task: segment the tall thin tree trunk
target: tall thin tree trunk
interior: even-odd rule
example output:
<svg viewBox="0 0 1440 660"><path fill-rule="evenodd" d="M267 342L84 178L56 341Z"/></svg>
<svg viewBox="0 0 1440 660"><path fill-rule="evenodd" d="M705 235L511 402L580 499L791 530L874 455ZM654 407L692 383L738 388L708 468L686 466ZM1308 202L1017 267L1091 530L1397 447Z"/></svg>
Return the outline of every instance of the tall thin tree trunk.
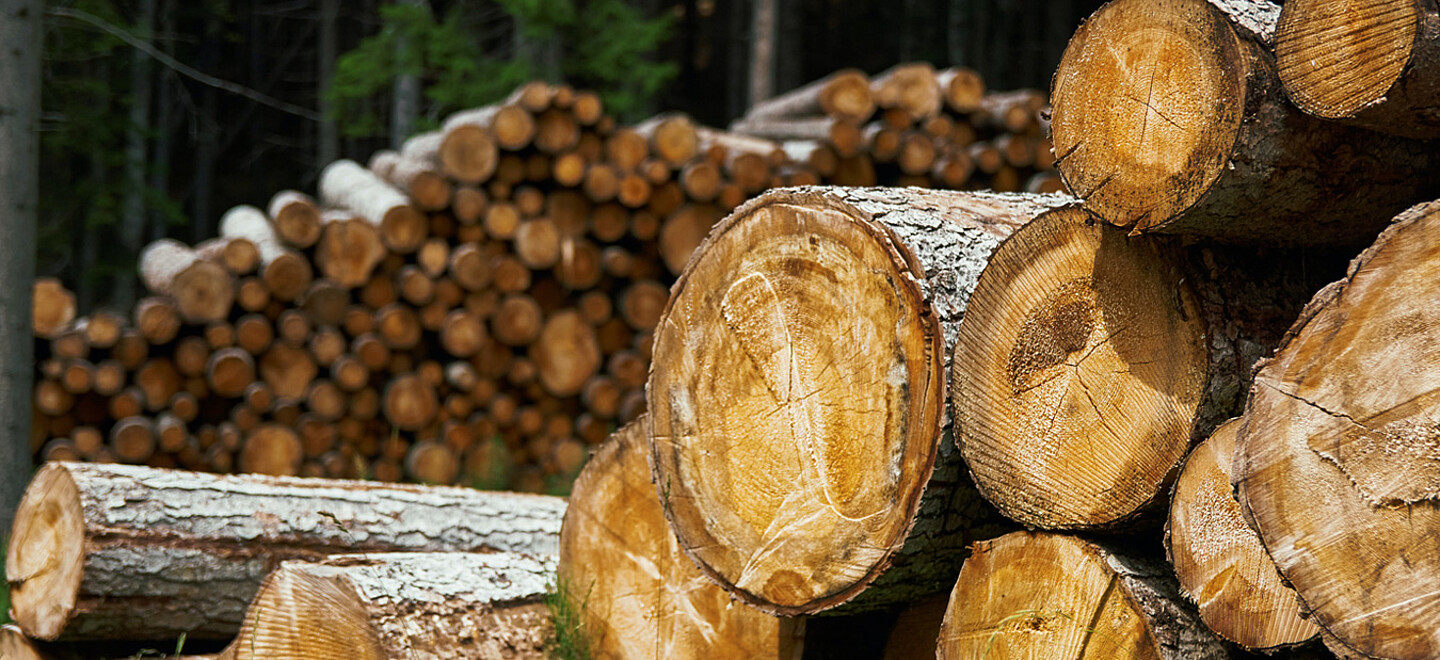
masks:
<svg viewBox="0 0 1440 660"><path fill-rule="evenodd" d="M391 121L390 140L392 148L399 149L402 144L413 132L420 102L420 84L418 73L412 70L409 63L417 58L413 50L416 46L403 33L396 43L396 58L400 65L400 71L394 82ZM406 4L421 8L426 8L426 0L399 0L401 4Z"/></svg>
<svg viewBox="0 0 1440 660"><path fill-rule="evenodd" d="M14 512L32 471L29 445L33 359L31 316L38 200L41 27L43 7L40 0L0 0L0 43L6 44L0 59L0 129L0 204L5 205L0 217L0 242L11 247L0 261L0 530L10 530Z"/></svg>
<svg viewBox="0 0 1440 660"><path fill-rule="evenodd" d="M749 91L748 104L751 106L774 95L775 89L775 50L777 31L778 14L775 0L753 0L753 11Z"/></svg>
<svg viewBox="0 0 1440 660"><path fill-rule="evenodd" d="M156 94L156 125L158 129L150 171L150 188L156 194L168 196L172 137L174 118L171 108L173 96L171 72L162 70ZM174 30L173 12L174 0L161 0L158 13L159 19L157 34L162 36L155 44L161 52L170 53L168 45ZM161 208L156 208L149 213L147 239L151 242L165 237L170 219Z"/></svg>
<svg viewBox="0 0 1440 660"><path fill-rule="evenodd" d="M201 111L197 120L199 137L195 159L195 175L193 183L191 212L192 240L198 242L213 236L214 219L212 213L212 202L214 171L221 129L217 116L218 109L215 88L207 86L201 91ZM219 66L218 40L221 27L218 16L212 13L205 20L205 38L201 44L200 70L213 73Z"/></svg>
<svg viewBox="0 0 1440 660"><path fill-rule="evenodd" d="M317 169L321 168L338 159L339 147L338 131L333 100L329 97L337 54L337 23L339 12L339 0L320 0L321 6L320 23L320 48L318 60L318 88L319 107L322 117L319 127L319 141Z"/></svg>
<svg viewBox="0 0 1440 660"><path fill-rule="evenodd" d="M146 216L144 194L146 187L146 159L150 116L153 64L151 57L138 49L131 49L131 99L126 136L125 161L126 187L123 200L120 227L120 240L128 256L138 255L145 241ZM156 0L140 0L137 9L135 37L147 43L151 43ZM134 276L125 278L113 288L112 301L121 308L128 308L136 297ZM126 273L133 273L133 269L125 269Z"/></svg>

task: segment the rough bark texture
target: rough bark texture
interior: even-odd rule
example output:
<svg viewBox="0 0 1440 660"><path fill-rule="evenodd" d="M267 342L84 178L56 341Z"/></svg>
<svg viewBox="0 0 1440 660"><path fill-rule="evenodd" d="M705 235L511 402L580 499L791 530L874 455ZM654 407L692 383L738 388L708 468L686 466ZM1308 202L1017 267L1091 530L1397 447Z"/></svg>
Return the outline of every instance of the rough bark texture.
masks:
<svg viewBox="0 0 1440 660"><path fill-rule="evenodd" d="M1301 245L1354 245L1367 243L1395 213L1412 203L1435 196L1440 187L1435 152L1422 143L1321 121L1297 111L1285 99L1268 44L1279 8L1265 0L1163 0L1115 0L1091 16L1071 40L1055 78L1053 124L1057 165L1068 187L1099 217L1137 233L1151 231L1205 236L1228 242ZM1135 53L1135 62L1119 56L1124 53Z"/></svg>
<svg viewBox="0 0 1440 660"><path fill-rule="evenodd" d="M1440 406L1435 396L1440 378L1430 348L1440 317L1434 304L1440 267L1432 248L1440 238L1440 204L1430 202L1405 211L1371 246L1351 263L1347 276L1316 293L1274 356L1260 365L1237 443L1234 478L1243 512L1286 580L1294 587L1306 612L1348 655L1382 658L1429 658L1440 654L1440 593L1434 590L1440 571L1440 478L1435 449Z"/></svg>
<svg viewBox="0 0 1440 660"><path fill-rule="evenodd" d="M554 577L554 556L535 557L514 553L421 553L338 555L313 562L287 561L266 579L245 615L243 628L223 655L233 660L308 660L329 658L359 660L468 658L541 660L548 657L545 646L552 632L550 615L542 601Z"/></svg>
<svg viewBox="0 0 1440 660"><path fill-rule="evenodd" d="M724 589L710 581L684 556L666 520L652 480L643 420L635 421L616 432L598 449L576 481L561 533L559 575L562 596L570 598L581 618L580 631L595 657L620 659L661 658L757 658L786 659L794 657L805 625L797 620L776 618L732 600Z"/></svg>
<svg viewBox="0 0 1440 660"><path fill-rule="evenodd" d="M825 114L858 122L866 121L873 113L875 108L870 89L869 79L863 72L852 69L842 70L760 103L753 104L746 114L746 118L763 119L795 118L810 115Z"/></svg>
<svg viewBox="0 0 1440 660"><path fill-rule="evenodd" d="M1272 649L1300 644L1319 636L1319 627L1301 618L1294 591L1284 583L1256 533L1247 526L1231 487L1231 466L1240 419L1231 419L1189 455L1175 486L1165 533L1167 555L1176 572L1182 594L1198 606L1201 619L1217 634L1248 649Z"/></svg>
<svg viewBox="0 0 1440 660"><path fill-rule="evenodd" d="M1276 29L1274 44L1279 76L1291 101L1311 115L1402 136L1429 139L1440 137L1440 39L1440 10L1434 0L1395 0L1361 3L1342 3L1323 0L1296 0L1283 6Z"/></svg>
<svg viewBox="0 0 1440 660"><path fill-rule="evenodd" d="M462 551L501 550L541 554L554 554L564 501L548 497L356 482L252 476L220 476L113 465L59 463L43 467L27 493L10 546L6 566L15 616L30 636L43 639L163 639L186 633L193 638L225 638L238 631L244 609L266 574L283 560L359 551Z"/></svg>
<svg viewBox="0 0 1440 660"><path fill-rule="evenodd" d="M1017 532L997 539L977 543L954 587L941 630L937 657L941 660L982 657L1111 658L1147 658L1157 660L1221 660L1231 657L1227 648L1182 600L1168 567L1162 563L1127 557L1090 541L1049 533Z"/></svg>
<svg viewBox="0 0 1440 660"><path fill-rule="evenodd" d="M951 444L944 373L970 292L994 247L1022 222L1070 202L1069 198L881 189L797 188L767 194L741 208L713 231L682 274L657 329L648 396L658 486L682 547L714 578L744 600L770 612L791 614L829 609L860 596L846 611L902 601L943 589L963 555L964 540L984 533L988 510L965 484L958 453Z"/></svg>

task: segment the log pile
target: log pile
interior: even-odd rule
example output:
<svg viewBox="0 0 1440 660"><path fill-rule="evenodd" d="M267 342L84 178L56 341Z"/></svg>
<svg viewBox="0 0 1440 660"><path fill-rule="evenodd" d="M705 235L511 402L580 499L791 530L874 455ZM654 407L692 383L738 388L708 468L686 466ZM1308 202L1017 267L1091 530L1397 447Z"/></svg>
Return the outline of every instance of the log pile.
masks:
<svg viewBox="0 0 1440 660"><path fill-rule="evenodd" d="M853 133L799 143L738 124L730 132L706 128L681 115L663 114L632 127L617 126L592 93L538 83L523 85L504 104L455 114L437 131L414 136L399 150L376 153L366 166L341 160L324 169L315 198L293 190L224 213L219 237L191 247L167 238L148 247L138 267L151 295L126 314L97 312L77 320L74 299L56 280L39 280L35 290L37 369L32 447L38 460L118 462L206 471L371 479L564 492L591 446L645 410L644 388L657 321L673 280L707 232L726 212L772 186L834 182L1003 187L1047 166L1044 162L1013 165L1001 176L930 177L931 165L883 153L889 141L939 161L985 142L1014 141L1013 151L1045 152L1038 93L987 95L974 72L909 65L874 79L846 71L816 84L825 88L842 79L852 88L825 96ZM778 112L771 101L755 111L782 124L813 121Z"/></svg>
<svg viewBox="0 0 1440 660"><path fill-rule="evenodd" d="M339 352L367 371L393 456L414 458L455 396L449 366L423 357L460 339L426 325L441 285L426 269L475 244L490 265L475 292L523 281L495 302L478 336L563 414L593 414L590 373L604 366L618 386L604 401L638 397L616 432L581 436L595 457L582 469L560 529L554 636L601 657L1440 657L1440 200L1402 208L1439 192L1426 141L1428 111L1405 94L1424 90L1430 69L1432 6L1380 14L1413 24L1399 82L1375 75L1383 100L1355 103L1342 123L1290 105L1273 45L1278 21L1289 33L1378 40L1374 18L1263 0L1113 0L1075 33L1055 78L1054 139L1061 174L1077 195L798 185L765 191L776 182L921 183L905 165L906 141L922 132L960 126L952 98L975 90L963 72L904 65L871 79L844 71L760 105L726 133L660 115L629 130L590 124L576 94L569 111L554 88L527 85L506 104L457 117L368 169L341 162L321 189L346 199L347 214L322 214L378 244L352 281L370 324L362 347L346 325L354 299L342 300ZM417 595L397 585L431 582L434 559L415 554L288 558L261 587L226 653L278 654L312 641L344 640L351 656L457 653L443 631L463 630L477 645L507 638L519 658L530 642L522 584L512 601L454 605L483 580L533 571L506 554ZM19 617L25 632L102 626L109 547L186 537L185 523L144 519L144 504L163 498L93 486L85 472L139 467L51 466L39 478L22 545L32 549L7 563L7 581L69 596L67 611ZM168 331L168 358L133 388L134 411L91 437L117 457L145 454L145 438L184 435L189 419L150 419L146 406L175 396L154 382L195 380L190 367L218 359L196 319L209 317L224 287L185 291L201 264L251 261L251 270L303 250L268 238L238 216L224 246L157 246L154 298L135 335ZM262 273L270 351L226 355L227 374L206 380L206 396L191 393L198 410L223 390L286 407L295 418L335 409L342 424L354 403L336 370L334 394L318 390L308 295L279 301ZM642 282L613 299L591 294L614 283L604 254L622 244L651 273L628 394L595 320L607 303L613 321ZM305 465L308 438L271 413L259 414L237 448L252 464ZM52 352L102 323L71 317L63 295L46 304ZM46 368L36 403L51 408L77 405L67 361ZM964 126L1035 115L1030 103L983 96ZM602 279L583 287L569 279L578 240L601 249ZM237 505L284 536L315 521ZM458 189L483 189L486 211L468 225L456 209ZM556 184L589 205L582 224L552 208ZM784 155L833 152L838 169L826 175ZM435 218L452 217L454 231L484 232L456 246ZM357 528L380 540L404 517ZM243 379L249 357L266 390ZM393 631L413 629L414 641L396 642Z"/></svg>

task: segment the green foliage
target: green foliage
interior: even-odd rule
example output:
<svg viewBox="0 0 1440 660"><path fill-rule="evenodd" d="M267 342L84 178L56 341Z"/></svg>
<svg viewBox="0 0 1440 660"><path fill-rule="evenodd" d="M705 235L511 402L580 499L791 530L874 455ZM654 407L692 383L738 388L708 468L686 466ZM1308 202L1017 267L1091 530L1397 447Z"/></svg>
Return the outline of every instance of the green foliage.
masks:
<svg viewBox="0 0 1440 660"><path fill-rule="evenodd" d="M558 660L590 660L594 654L590 641L583 628L583 614L588 604L589 590L586 591L584 598L577 601L571 585L565 579L558 579L554 587L547 591L545 603L551 615L553 627L553 637L549 640L548 649L551 658Z"/></svg>
<svg viewBox="0 0 1440 660"><path fill-rule="evenodd" d="M521 57L505 57L517 44L487 50L476 34L485 32L478 19L469 14L470 4L458 2L439 23L427 7L405 4L388 5L382 8L383 29L340 58L329 95L336 109L336 119L348 135L359 137L384 135L387 100L396 75L413 75L421 79L426 106L421 110L423 131L451 112L501 101L519 84L542 75L536 64ZM560 44L560 72L575 86L597 90L611 112L624 117L643 110L643 104L679 71L675 63L654 63L647 58L670 34L670 19L648 19L622 0L499 0L498 4L509 15L519 39L529 43Z"/></svg>

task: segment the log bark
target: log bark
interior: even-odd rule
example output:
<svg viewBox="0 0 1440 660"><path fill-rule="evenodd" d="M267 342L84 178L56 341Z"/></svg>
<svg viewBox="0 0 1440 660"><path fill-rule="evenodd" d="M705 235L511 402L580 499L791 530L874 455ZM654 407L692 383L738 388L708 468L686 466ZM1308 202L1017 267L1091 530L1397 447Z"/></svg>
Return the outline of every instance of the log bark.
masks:
<svg viewBox="0 0 1440 660"><path fill-rule="evenodd" d="M1352 262L1346 276L1315 294L1274 356L1260 364L1237 442L1233 477L1246 521L1255 529L1283 577L1295 588L1305 612L1348 653L1357 657L1420 658L1440 655L1440 635L1434 586L1440 566L1440 512L1437 508L1436 424L1440 411L1433 393L1440 372L1426 356L1430 332L1440 321L1431 304L1440 264L1426 248L1440 235L1440 205L1429 203L1407 210L1366 250Z"/></svg>
<svg viewBox="0 0 1440 660"><path fill-rule="evenodd" d="M476 183L489 179L498 161L498 147L511 151L518 151L529 145L535 135L536 127L533 115L521 107L506 104L459 112L447 118L443 127L445 138L439 151L447 173L461 182Z"/></svg>
<svg viewBox="0 0 1440 660"><path fill-rule="evenodd" d="M428 236L428 220L425 215L410 205L406 196L351 160L340 160L329 165L322 171L320 179L320 194L325 204L350 210L379 229L381 239L385 246L395 252L406 254L417 250Z"/></svg>
<svg viewBox="0 0 1440 660"><path fill-rule="evenodd" d="M222 476L113 465L48 464L35 476L19 512L5 563L15 616L27 635L39 639L168 639L185 632L191 638L228 638L239 630L245 609L268 572L285 559L314 559L331 554L361 552L502 550L535 554L555 554L564 502L557 498L481 492L465 489L255 476Z"/></svg>
<svg viewBox="0 0 1440 660"><path fill-rule="evenodd" d="M941 631L936 657L940 660L981 657L1148 658L1159 660L1225 660L1231 654L1183 601L1165 564L1124 556L1100 544L1072 537L1045 533L1017 532L996 539L977 543L954 586Z"/></svg>
<svg viewBox="0 0 1440 660"><path fill-rule="evenodd" d="M933 591L958 565L966 538L975 538L993 513L965 483L958 452L950 440L945 378L946 362L968 297L990 253L1017 225L1071 201L1066 198L932 192L920 190L810 188L771 192L739 209L715 229L677 282L656 331L648 398L657 480L671 491L666 507L682 546L710 576L745 601L770 612L793 614L821 611L851 601L850 611L908 600Z"/></svg>
<svg viewBox="0 0 1440 660"><path fill-rule="evenodd" d="M823 114L856 122L864 122L874 113L875 106L868 77L861 70L845 69L785 93L755 104L746 113L746 118L765 119L792 118Z"/></svg>
<svg viewBox="0 0 1440 660"><path fill-rule="evenodd" d="M1231 486L1232 461L1241 419L1232 419L1218 428L1213 435L1190 453L1176 482L1165 532L1166 552L1178 578L1181 593L1198 607L1201 620L1221 637L1252 650L1269 650L1301 644L1319 636L1319 627L1301 617L1295 592L1284 583L1256 533L1246 525Z"/></svg>
<svg viewBox="0 0 1440 660"><path fill-rule="evenodd" d="M203 259L192 249L173 239L163 239L148 245L139 257L139 272L146 287L152 292L172 297L175 301L175 308L187 322L199 324L224 319L228 314L234 301L234 279L220 264Z"/></svg>
<svg viewBox="0 0 1440 660"><path fill-rule="evenodd" d="M561 532L558 582L561 595L580 616L578 629L594 657L625 658L793 658L799 655L804 627L802 620L777 618L733 602L726 591L710 581L683 554L670 528L652 480L643 420L621 428L600 446L575 482Z"/></svg>
<svg viewBox="0 0 1440 660"><path fill-rule="evenodd" d="M1315 116L1402 136L1427 139L1440 137L1440 31L1440 9L1433 0L1394 0L1361 4L1351 4L1301 0L1283 5L1275 32L1275 51L1279 76L1290 99L1303 111Z"/></svg>
<svg viewBox="0 0 1440 660"><path fill-rule="evenodd" d="M1055 79L1053 125L1058 168L1067 185L1096 216L1132 231L1201 235L1227 242L1296 245L1363 245L1373 238L1391 217L1409 205L1440 194L1434 150L1418 142L1321 121L1299 112L1285 100L1269 46L1279 8L1266 0L1173 0L1155 6L1143 0L1120 0L1098 10L1072 37ZM1120 53L1141 53L1138 61L1120 57Z"/></svg>
<svg viewBox="0 0 1440 660"><path fill-rule="evenodd" d="M245 615L243 628L224 654L232 660L271 659L303 660L331 657L378 660L389 658L498 658L536 660L548 659L546 644L553 634L550 616L543 601L554 575L554 557L537 558L517 553L443 553L425 552L333 556L316 562L286 561L268 577Z"/></svg>

